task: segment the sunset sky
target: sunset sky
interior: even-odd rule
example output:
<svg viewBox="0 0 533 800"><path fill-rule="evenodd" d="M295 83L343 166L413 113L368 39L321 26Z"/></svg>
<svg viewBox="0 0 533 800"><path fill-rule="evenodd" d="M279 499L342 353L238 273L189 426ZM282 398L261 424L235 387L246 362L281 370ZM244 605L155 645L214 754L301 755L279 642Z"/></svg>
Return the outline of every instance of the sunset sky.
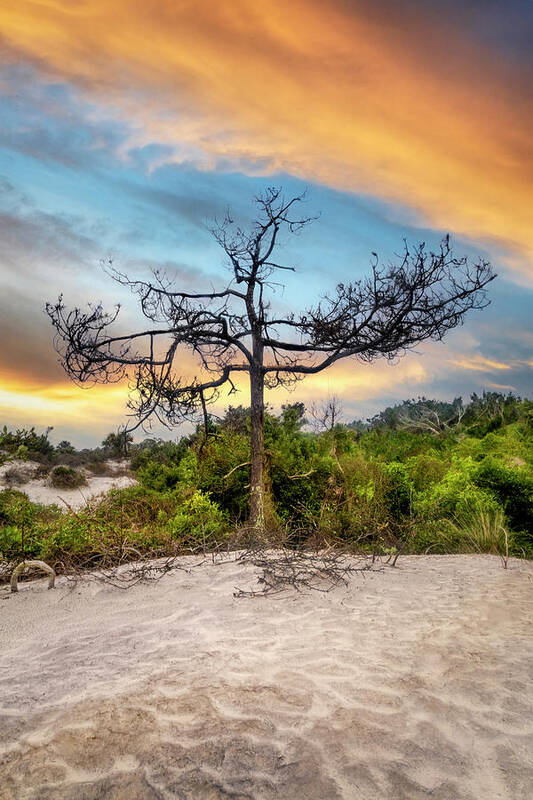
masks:
<svg viewBox="0 0 533 800"><path fill-rule="evenodd" d="M125 321L136 322L135 308L102 271L101 260L111 258L120 270L139 276L163 265L188 289L221 284L227 277L221 253L206 226L228 206L245 225L250 218L252 197L265 185L283 185L289 194L308 189L308 211L321 217L285 249L298 268L275 298L280 307L296 309L310 305L337 282L353 280L367 272L372 250L385 261L401 250L403 240L433 244L450 231L456 253L489 257L500 277L490 285L491 308L474 314L442 344L428 344L395 364L362 365L349 360L298 385L292 395L278 390L267 398L276 407L288 400L319 400L334 392L342 398L346 420L368 416L392 402L422 394L446 399L494 388L526 395L533 390L533 165L532 148L533 6L529 0L424 0L254 0L187 2L179 0L0 0L0 330L0 422L13 426L54 426L53 441L66 437L78 445L94 444L124 420L125 386L82 389L71 384L58 364L43 304L63 292L67 303L126 301ZM245 391L236 402L249 402Z"/></svg>

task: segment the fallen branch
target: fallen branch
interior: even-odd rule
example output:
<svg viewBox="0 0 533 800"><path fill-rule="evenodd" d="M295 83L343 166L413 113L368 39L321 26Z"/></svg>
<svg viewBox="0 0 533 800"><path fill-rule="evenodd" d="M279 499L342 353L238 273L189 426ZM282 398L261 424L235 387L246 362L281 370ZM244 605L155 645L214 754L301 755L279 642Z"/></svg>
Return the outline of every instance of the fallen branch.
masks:
<svg viewBox="0 0 533 800"><path fill-rule="evenodd" d="M275 550L260 549L254 547L240 556L239 561L247 561L263 570L257 582L262 585L260 590L244 590L235 586L234 597L254 597L280 593L292 588L298 591L305 589L328 592L341 583L347 586L349 577L356 573L376 569L375 561L365 556L358 557L337 551L328 550L313 552L289 549Z"/></svg>
<svg viewBox="0 0 533 800"><path fill-rule="evenodd" d="M18 592L18 581L19 575L23 572L26 567L37 567L50 575L48 586L48 590L54 588L56 574L52 567L51 567L44 562L39 560L29 560L21 562L18 566L16 566L12 573L10 582L11 592Z"/></svg>

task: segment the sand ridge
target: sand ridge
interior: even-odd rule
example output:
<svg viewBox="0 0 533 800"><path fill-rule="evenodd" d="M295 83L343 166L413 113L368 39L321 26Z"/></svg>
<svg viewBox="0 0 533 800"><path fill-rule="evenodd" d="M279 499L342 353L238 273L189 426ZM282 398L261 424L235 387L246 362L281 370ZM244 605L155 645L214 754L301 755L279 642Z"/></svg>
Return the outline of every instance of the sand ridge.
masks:
<svg viewBox="0 0 533 800"><path fill-rule="evenodd" d="M7 800L179 798L317 798L477 800L525 800L533 795L533 563L512 560L507 571L491 556L414 556L400 559L397 569L354 575L349 584L326 594L314 592L262 598L234 598L233 589L253 587L258 575L254 567L231 560L170 574L156 584L140 585L125 591L83 579L74 589L63 577L49 593L42 581L23 584L17 596L0 589L0 784Z"/></svg>
<svg viewBox="0 0 533 800"><path fill-rule="evenodd" d="M76 468L83 472L87 482L84 486L73 489L58 488L51 485L47 477L39 478L32 477L36 470L43 466L36 462L24 461L14 459L0 465L0 490L11 488L23 492L31 502L44 505L57 505L64 510L66 506L75 509L81 509L90 501L103 496L113 489L120 489L135 485L137 481L129 474L125 474L126 466L124 462L109 459L105 462L113 474L102 476L95 475L83 467ZM25 482L20 485L16 483L11 486L6 480L6 474L12 469L16 469L26 476Z"/></svg>

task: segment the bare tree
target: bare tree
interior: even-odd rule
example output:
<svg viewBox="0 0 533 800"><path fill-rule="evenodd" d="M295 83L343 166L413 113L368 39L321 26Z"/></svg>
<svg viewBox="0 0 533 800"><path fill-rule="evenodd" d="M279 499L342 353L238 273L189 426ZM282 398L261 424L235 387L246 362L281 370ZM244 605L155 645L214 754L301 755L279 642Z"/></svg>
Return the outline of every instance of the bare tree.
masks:
<svg viewBox="0 0 533 800"><path fill-rule="evenodd" d="M406 401L398 413L397 424L399 428L416 432L437 435L450 431L460 425L465 412L461 397L456 398L450 403L427 399L423 397L416 400Z"/></svg>
<svg viewBox="0 0 533 800"><path fill-rule="evenodd" d="M228 216L211 231L227 256L231 277L225 289L198 293L178 291L167 274L155 272L152 281L136 280L113 270L113 278L137 294L148 328L124 335L114 327L120 307L108 314L101 305L66 310L62 297L46 308L56 332L56 345L67 373L75 380L109 382L129 377L131 388L129 406L137 426L153 416L170 426L200 413L208 426L208 405L218 398L223 387L235 392L234 376L244 372L249 378L251 401L251 434L250 525L260 529L264 528L266 503L263 429L265 388L273 388L322 371L347 356L369 363L380 357L392 360L427 339L441 340L448 331L460 324L468 310L484 308L488 303L484 287L496 276L483 258L471 266L465 257L455 258L447 236L436 252L428 252L423 243L411 250L406 244L397 263L381 266L375 253L368 278L340 284L313 307L300 314L277 315L266 295L274 285L273 276L294 267L277 262L275 254L281 232L296 234L312 219L298 213L304 196L285 198L280 188L270 188L255 199L258 215L249 232L242 229ZM179 374L181 348L188 348L198 357L202 369L190 380Z"/></svg>
<svg viewBox="0 0 533 800"><path fill-rule="evenodd" d="M336 395L331 395L325 399L322 403L311 403L309 411L313 421L312 424L316 432L325 431L332 431L340 422L343 416L343 410L340 398Z"/></svg>

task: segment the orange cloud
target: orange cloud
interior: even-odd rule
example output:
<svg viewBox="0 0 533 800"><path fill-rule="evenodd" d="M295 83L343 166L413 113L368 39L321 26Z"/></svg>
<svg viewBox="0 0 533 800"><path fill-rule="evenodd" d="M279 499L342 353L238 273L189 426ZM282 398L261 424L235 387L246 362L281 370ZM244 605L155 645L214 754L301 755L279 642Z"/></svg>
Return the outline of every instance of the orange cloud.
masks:
<svg viewBox="0 0 533 800"><path fill-rule="evenodd" d="M52 425L61 439L61 430L82 430L85 435L97 439L125 422L126 402L128 390L126 384L98 385L82 388L66 381L47 385L4 377L0 383L0 419L11 426L26 426L30 424L42 428ZM266 400L275 407L298 400L306 403L338 393L356 404L388 394L397 394L399 389L410 392L411 388L424 383L431 377L419 359L412 355L393 367L383 362L371 365L347 360L336 365L326 372L311 376L296 384L297 394L281 388L267 392ZM215 414L223 415L228 403L249 405L249 386L246 375L237 374L235 382L239 394L228 395L224 391L212 410ZM185 356L180 363L187 375L192 376L194 372L193 362ZM184 432L176 429L174 436Z"/></svg>
<svg viewBox="0 0 533 800"><path fill-rule="evenodd" d="M504 391L506 390L511 391L516 391L516 387L512 385L500 384L492 382L488 382L487 384L489 387Z"/></svg>
<svg viewBox="0 0 533 800"><path fill-rule="evenodd" d="M60 383L46 386L26 384L19 381L9 381L3 380L0 386L0 419L11 425L28 425L28 419L31 425L42 427L52 426L62 428L72 426L91 432L114 429L124 422L125 395L125 387L117 385L98 386L87 389L81 388L69 383Z"/></svg>
<svg viewBox="0 0 533 800"><path fill-rule="evenodd" d="M351 405L355 406L374 400L380 403L389 396L396 397L400 394L416 392L418 387L428 383L434 377L429 360L411 354L393 364L383 361L379 361L372 364L362 363L352 359L346 359L337 363L329 369L317 374L308 376L294 384L291 388L281 387L267 391L265 399L275 409L286 403L303 402L308 406L313 402L322 400L332 395L339 395ZM228 396L223 395L213 408L215 413L223 415L228 403L249 405L249 386L247 376L236 373L235 384L239 393Z"/></svg>
<svg viewBox="0 0 533 800"><path fill-rule="evenodd" d="M528 96L518 72L428 14L406 15L401 27L388 22L386 5L305 0L258 2L251 0L222 0L201 3L147 0L133 5L129 0L84 0L20 0L3 6L0 12L0 29L11 52L40 64L44 70L76 83L135 127L129 145L157 141L173 145L175 160L192 160L208 169L217 165L265 172L284 171L345 190L368 193L410 206L429 224L512 250L511 268L531 275L531 202L530 111L525 100Z"/></svg>
<svg viewBox="0 0 533 800"><path fill-rule="evenodd" d="M462 356L454 359L450 359L449 363L462 369L485 372L507 370L511 369L513 365L497 361L486 358L479 354L471 356Z"/></svg>

